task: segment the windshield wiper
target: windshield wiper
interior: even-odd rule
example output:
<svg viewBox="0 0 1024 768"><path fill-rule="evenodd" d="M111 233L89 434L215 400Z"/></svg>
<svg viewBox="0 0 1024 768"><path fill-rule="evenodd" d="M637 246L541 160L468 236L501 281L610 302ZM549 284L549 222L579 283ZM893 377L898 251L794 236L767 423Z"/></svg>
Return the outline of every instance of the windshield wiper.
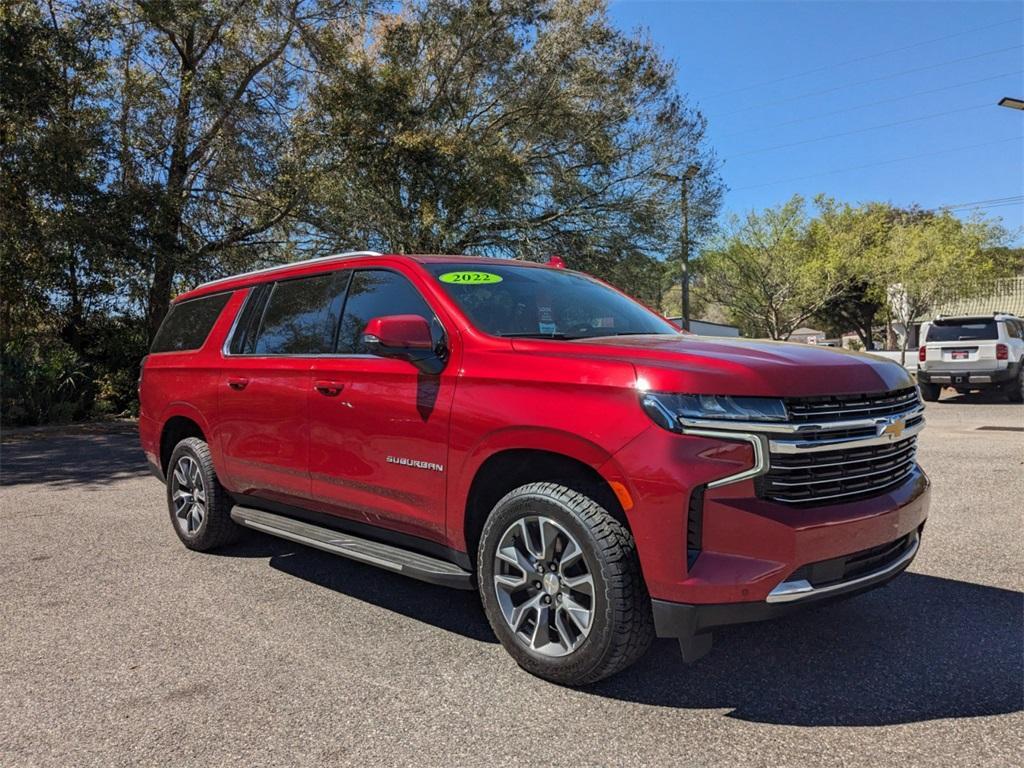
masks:
<svg viewBox="0 0 1024 768"><path fill-rule="evenodd" d="M516 332L512 333L503 333L498 335L507 338L532 338L543 339L566 340L575 340L583 337L573 336L569 336L561 333L547 334L536 332Z"/></svg>

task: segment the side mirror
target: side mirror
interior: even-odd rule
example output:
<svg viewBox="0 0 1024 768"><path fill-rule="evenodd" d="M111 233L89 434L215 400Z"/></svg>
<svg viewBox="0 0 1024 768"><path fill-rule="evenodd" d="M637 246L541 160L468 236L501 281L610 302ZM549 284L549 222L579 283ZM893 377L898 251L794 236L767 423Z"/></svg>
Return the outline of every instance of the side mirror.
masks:
<svg viewBox="0 0 1024 768"><path fill-rule="evenodd" d="M435 348L429 323L423 317L416 315L393 315L378 317L371 319L364 330L362 337L363 342L370 352L379 356L406 360L414 364L426 373L439 373L446 357L443 344Z"/></svg>

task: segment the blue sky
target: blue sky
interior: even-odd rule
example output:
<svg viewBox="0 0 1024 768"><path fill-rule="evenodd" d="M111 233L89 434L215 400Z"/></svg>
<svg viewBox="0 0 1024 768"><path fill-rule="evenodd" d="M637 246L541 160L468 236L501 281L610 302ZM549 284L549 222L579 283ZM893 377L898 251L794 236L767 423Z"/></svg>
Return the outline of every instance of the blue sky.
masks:
<svg viewBox="0 0 1024 768"><path fill-rule="evenodd" d="M679 88L709 119L708 140L723 161L722 176L729 188L723 212L743 212L781 203L796 192L809 197L820 192L851 202L886 200L903 207L915 203L928 208L1024 196L1024 112L995 106L1001 96L1024 97L1024 4L1017 2L712 2L619 0L611 4L611 19L623 29L644 29L665 54L676 62ZM1018 201L981 209L988 216L998 215L1023 243L1024 205Z"/></svg>

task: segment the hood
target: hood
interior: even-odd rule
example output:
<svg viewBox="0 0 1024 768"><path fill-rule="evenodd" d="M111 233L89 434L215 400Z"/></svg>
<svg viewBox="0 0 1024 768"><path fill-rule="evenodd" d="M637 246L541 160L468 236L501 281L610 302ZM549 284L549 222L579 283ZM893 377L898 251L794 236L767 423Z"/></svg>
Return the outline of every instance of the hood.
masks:
<svg viewBox="0 0 1024 768"><path fill-rule="evenodd" d="M632 363L637 370L638 384L652 391L787 397L846 394L876 393L914 386L914 379L901 365L883 358L844 350L797 343L688 335L637 335L561 341L515 340L515 349L525 351L552 351L549 345L558 345L560 355L610 359Z"/></svg>

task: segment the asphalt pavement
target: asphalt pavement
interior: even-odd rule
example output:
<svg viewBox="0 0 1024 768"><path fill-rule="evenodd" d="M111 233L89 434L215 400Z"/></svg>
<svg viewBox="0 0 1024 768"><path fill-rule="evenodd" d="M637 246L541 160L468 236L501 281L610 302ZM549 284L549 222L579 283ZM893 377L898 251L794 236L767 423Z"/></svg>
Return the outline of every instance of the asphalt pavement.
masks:
<svg viewBox="0 0 1024 768"><path fill-rule="evenodd" d="M891 585L848 601L771 622L719 631L711 654L690 667L681 663L675 643L661 640L636 667L583 691L557 687L523 673L495 641L473 593L444 590L255 533L225 553L203 555L184 550L171 529L160 484L148 475L133 432L122 429L17 436L1 445L0 478L0 765L467 765L864 766L1019 766L1024 749L1024 408L976 397L955 397L929 406L918 458L934 482L932 510L918 559Z"/></svg>

